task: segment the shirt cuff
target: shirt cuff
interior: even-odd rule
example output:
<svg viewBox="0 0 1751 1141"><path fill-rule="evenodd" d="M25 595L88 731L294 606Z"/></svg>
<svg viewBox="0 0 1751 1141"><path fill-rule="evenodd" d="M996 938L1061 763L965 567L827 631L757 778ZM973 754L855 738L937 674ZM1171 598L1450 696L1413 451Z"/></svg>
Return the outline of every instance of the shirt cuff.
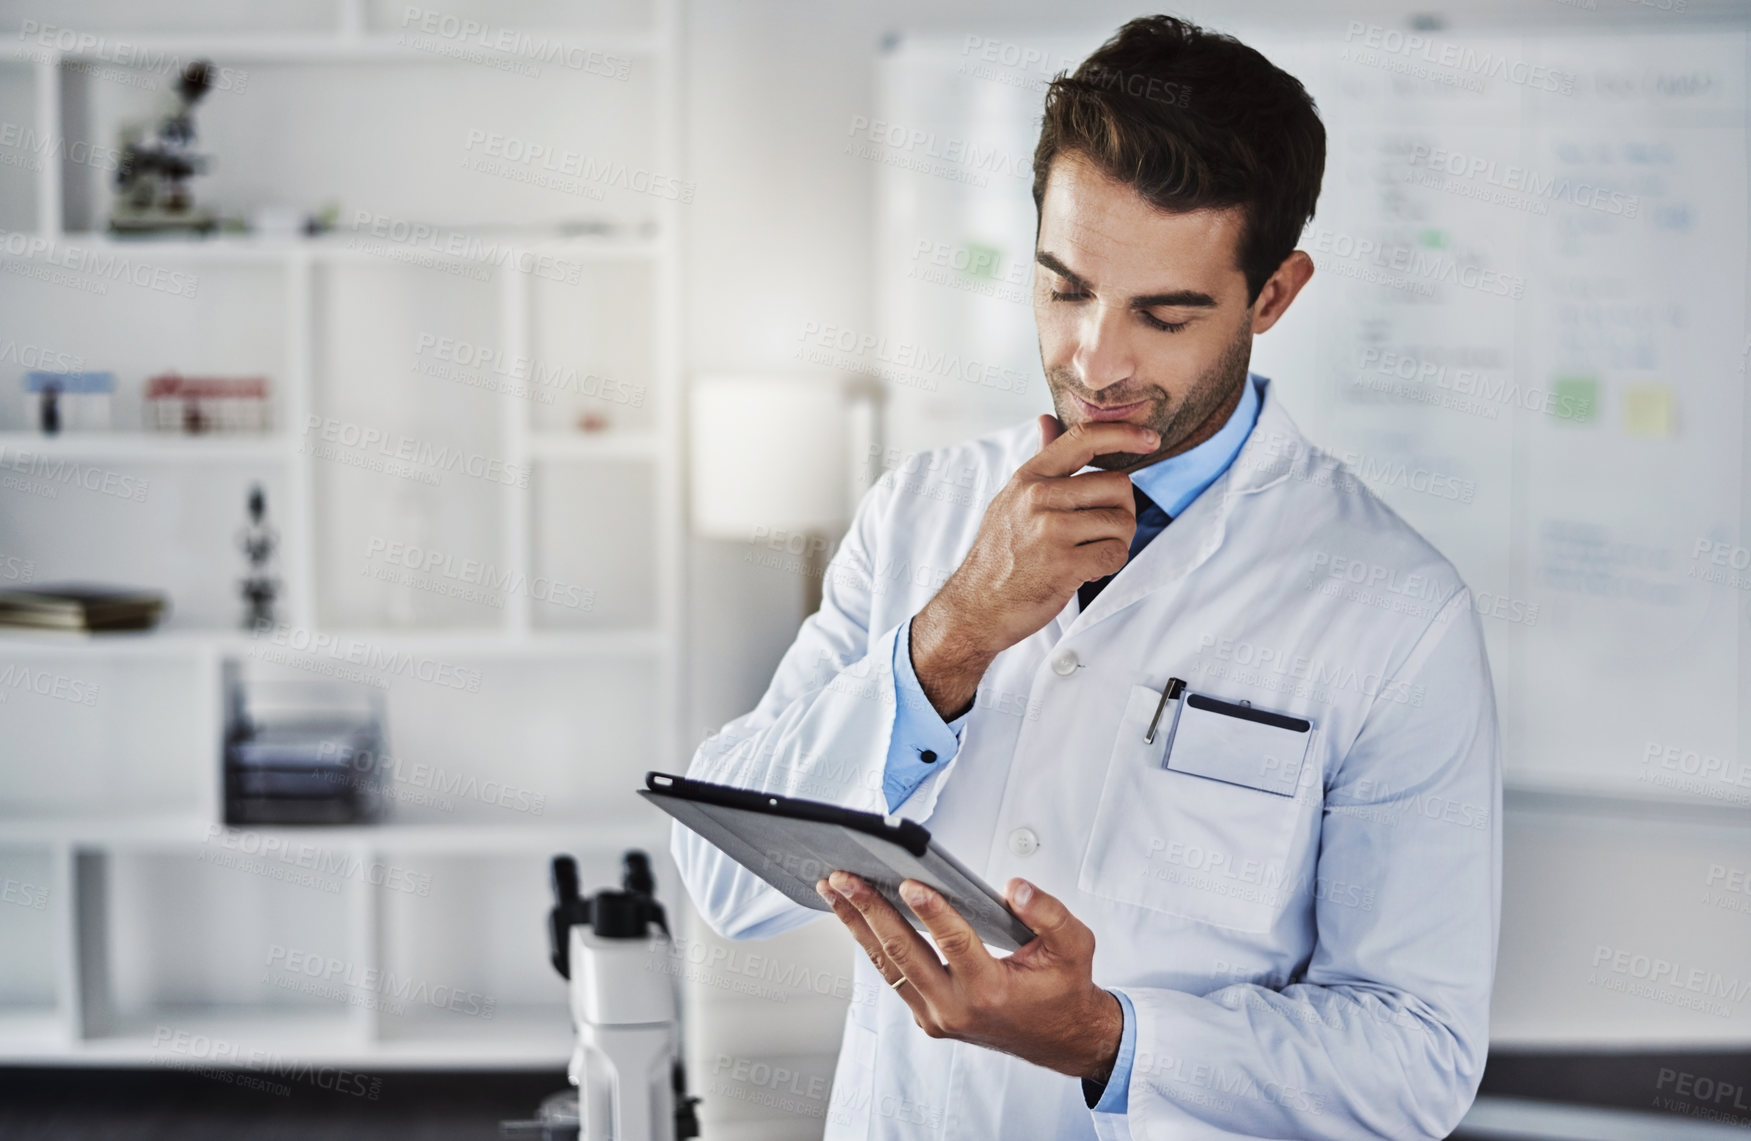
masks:
<svg viewBox="0 0 1751 1141"><path fill-rule="evenodd" d="M893 671L895 690L895 718L883 775L883 793L890 812L894 812L931 773L951 760L958 751L961 730L970 711L950 722L944 722L923 692L910 658L910 619L898 629L894 644Z"/></svg>
<svg viewBox="0 0 1751 1141"><path fill-rule="evenodd" d="M1112 1070L1104 1086L1086 1079L1082 1081L1085 1102L1096 1113L1122 1114L1128 1110L1128 1087L1134 1060L1136 1031L1136 1015L1130 999L1121 991L1110 991L1119 1001L1122 1008L1123 1026L1120 1047Z"/></svg>

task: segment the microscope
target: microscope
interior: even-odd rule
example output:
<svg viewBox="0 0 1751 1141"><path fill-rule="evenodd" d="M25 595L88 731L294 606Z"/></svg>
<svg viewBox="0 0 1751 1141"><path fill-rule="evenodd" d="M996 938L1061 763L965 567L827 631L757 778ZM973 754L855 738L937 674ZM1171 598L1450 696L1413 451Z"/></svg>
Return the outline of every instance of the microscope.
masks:
<svg viewBox="0 0 1751 1141"><path fill-rule="evenodd" d="M114 174L115 197L109 225L111 232L122 235L148 235L185 231L207 234L217 228L218 220L212 211L195 205L187 183L191 178L206 171L207 158L195 152L194 109L214 84L214 68L209 62L200 59L183 67L174 90L155 121L130 123L122 130L119 148L121 157Z"/></svg>
<svg viewBox="0 0 1751 1141"><path fill-rule="evenodd" d="M655 883L647 853L632 849L623 855L621 890L604 889L587 898L580 896L577 866L572 856L560 855L551 862L554 905L549 914L548 929L552 966L569 982L571 1014L578 1038L566 1074L574 1088L545 1099L534 1120L503 1123L500 1137L542 1141L688 1141L699 1136L694 1097L687 1096L680 1044L676 979L671 970L670 937L664 910L654 897Z"/></svg>

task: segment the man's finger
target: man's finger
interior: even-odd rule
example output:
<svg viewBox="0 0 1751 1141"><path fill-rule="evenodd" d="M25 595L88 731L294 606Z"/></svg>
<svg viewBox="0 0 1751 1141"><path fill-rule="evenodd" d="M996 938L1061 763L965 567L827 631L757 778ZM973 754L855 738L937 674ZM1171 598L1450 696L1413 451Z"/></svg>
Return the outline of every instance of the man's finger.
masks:
<svg viewBox="0 0 1751 1141"><path fill-rule="evenodd" d="M846 926L860 947L870 959L879 976L895 990L917 1016L924 1014L928 1009L916 988L905 985L893 987L894 982L903 977L901 970L890 961L882 949L880 937L876 936L856 907L829 884L827 879L817 881L817 890L828 903L836 917Z"/></svg>
<svg viewBox="0 0 1751 1141"><path fill-rule="evenodd" d="M1055 541L1072 546L1113 539L1123 542L1127 549L1135 534L1137 525L1134 513L1115 507L1102 507L1070 512L1054 513L1039 522L1043 532Z"/></svg>
<svg viewBox="0 0 1751 1141"><path fill-rule="evenodd" d="M1049 477L1070 475L1082 469L1097 455L1124 453L1143 455L1153 452L1159 445L1158 438L1153 430L1123 421L1090 421L1075 425L1051 443L1045 446L1020 469L1035 475Z"/></svg>
<svg viewBox="0 0 1751 1141"><path fill-rule="evenodd" d="M1038 420L1041 438L1040 443L1041 450L1047 447L1062 434L1064 430L1061 422L1053 414L1041 414Z"/></svg>
<svg viewBox="0 0 1751 1141"><path fill-rule="evenodd" d="M991 956L970 924L936 891L919 881L907 880L900 885L899 891L902 898L923 923L954 974L958 976L962 984L977 984L978 979L996 966L996 960Z"/></svg>
<svg viewBox="0 0 1751 1141"><path fill-rule="evenodd" d="M883 979L891 984L902 973L890 961L881 947L881 940L870 928L864 916L840 890L832 885L828 878L817 881L817 890L828 903L836 917L847 927L854 939L865 952Z"/></svg>
<svg viewBox="0 0 1751 1141"><path fill-rule="evenodd" d="M1093 955L1093 933L1061 901L1021 878L1013 878L1006 884L1005 897L1011 909L1037 936L1037 943L1054 954L1074 958Z"/></svg>
<svg viewBox="0 0 1751 1141"><path fill-rule="evenodd" d="M877 942L871 934L861 914L838 892L831 887L826 879L820 879L816 886L818 892L828 904L837 918L848 928L856 941L867 951ZM872 954L872 962L883 976L891 981L893 972L877 948L876 953Z"/></svg>
<svg viewBox="0 0 1751 1141"><path fill-rule="evenodd" d="M1037 506L1053 511L1071 511L1102 507L1116 507L1135 514L1135 498L1130 477L1124 473L1097 471L1063 477L1041 478L1034 483Z"/></svg>
<svg viewBox="0 0 1751 1141"><path fill-rule="evenodd" d="M875 890L856 876L836 870L829 877L831 886L840 892L861 915L875 941L875 948L912 984L912 988L925 1000L945 994L948 986L946 972L927 941Z"/></svg>
<svg viewBox="0 0 1751 1141"><path fill-rule="evenodd" d="M1074 561L1070 569L1079 577L1078 582L1090 582L1116 574L1126 566L1129 560L1129 541L1109 538L1081 544L1072 551Z"/></svg>

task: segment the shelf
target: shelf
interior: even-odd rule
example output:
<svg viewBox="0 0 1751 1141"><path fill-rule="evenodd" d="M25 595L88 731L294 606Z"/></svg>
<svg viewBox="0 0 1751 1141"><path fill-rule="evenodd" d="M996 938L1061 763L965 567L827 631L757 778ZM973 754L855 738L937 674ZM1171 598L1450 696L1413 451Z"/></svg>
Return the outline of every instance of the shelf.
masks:
<svg viewBox="0 0 1751 1141"><path fill-rule="evenodd" d="M618 630L514 634L493 630L426 631L391 629L348 629L316 632L334 640L332 644L363 643L385 651L482 657L584 659L656 658L664 652L668 639L664 632L652 630ZM321 655L324 650L300 649L291 638L281 645L268 636L258 638L243 631L172 629L136 632L82 633L0 628L0 654L40 658L82 656L155 657L165 656L246 655L259 646L271 646L292 655Z"/></svg>
<svg viewBox="0 0 1751 1141"><path fill-rule="evenodd" d="M77 846L102 846L112 843L119 845L199 843L207 836L206 820L193 812L187 815L97 814L59 816L38 812L26 817L0 818L0 843L65 843Z"/></svg>
<svg viewBox="0 0 1751 1141"><path fill-rule="evenodd" d="M563 981L554 975L556 1002L550 1007L507 1007L496 1010L492 1018L446 1016L436 1012L384 1017L381 1034L373 1043L374 1059L385 1063L470 1066L493 1065L563 1066L569 1059L574 1041ZM550 969L545 962L530 965L530 970Z"/></svg>
<svg viewBox="0 0 1751 1141"><path fill-rule="evenodd" d="M105 656L154 658L207 655L234 642L238 652L246 651L249 644L247 635L172 629L164 630L99 633L44 631L0 626L0 653L12 658L47 658ZM33 584L20 584L27 589Z"/></svg>
<svg viewBox="0 0 1751 1141"><path fill-rule="evenodd" d="M535 432L530 439L530 455L543 460L575 460L641 458L655 458L658 454L658 440L653 432L604 432L596 434L549 432Z"/></svg>
<svg viewBox="0 0 1751 1141"><path fill-rule="evenodd" d="M0 628L0 662L103 681L103 711L74 719L48 704L0 730L0 747L54 763L0 784L0 848L50 890L39 931L0 918L0 960L30 966L12 1006L0 1005L0 1065L174 1067L226 1066L169 1044L163 1030L259 1052L279 1064L345 1067L373 1078L393 1069L563 1069L573 1046L565 986L545 960L548 860L569 851L608 883L622 851L641 847L665 868L672 821L632 797L642 769L682 756L685 532L681 496L682 202L659 196L547 200L513 177L442 187L457 115L480 114L571 146L682 176L679 6L659 0L625 29L516 29L483 8L484 35L430 35L348 0L330 23L300 31L142 32L77 27L60 49L21 35L0 42L8 83L34 92L31 119L44 138L112 138L142 99L173 84L176 61L205 58L249 73L250 98L216 112L214 139L326 92L278 161L319 164L309 187L340 180L379 202L381 215L342 210L338 230L122 237L107 232L103 180L74 162L49 163L3 188L24 236L0 250L0 312L18 307L43 345L185 363L191 344L213 359L272 363L274 432L248 437L157 435L116 404L116 432L38 435L28 413L0 436L0 454L173 477L176 496L107 515L101 502L24 502L5 554L34 559L36 584L78 576L79 559L136 552L118 563L178 601L234 577L202 556L232 548L241 477L273 477L284 625L261 636L230 626L230 609L173 608L158 630L94 635ZM434 439L465 420L473 446L538 473L535 493L438 495L420 542L467 550L509 576L556 577L554 528L602 547L607 570L591 581L608 601L627 580L652 597L648 605L576 613L512 590L501 611L431 608L414 624L393 626L377 587L355 588L347 571L357 535L421 531L392 488L357 488L302 449L301 425L317 414L385 419L414 406ZM386 736L433 765L433 798L389 798L389 820L372 826L221 826L225 665L289 679L350 661L388 681ZM482 361L597 362L604 371L637 376L648 402L611 408L611 431L572 431L582 409L613 394L581 392L542 411L407 379L407 352L425 330L494 354ZM259 963L234 956L288 938L374 971L403 970L499 996L491 1019L415 1004L388 1010L352 996L259 987ZM355 169L353 151L324 143L362 93L413 102L378 117L421 168ZM591 499L595 460L610 486L631 480L651 502L623 524L636 543L537 507L563 493ZM202 276L197 305L166 304L155 290L107 286L107 301L54 287L47 269L70 271L76 291L139 267ZM481 704L369 662L396 654L492 674ZM276 873L308 846L340 861L320 894ZM371 860L445 877L443 899L404 892L369 870ZM488 775L546 788L539 816L488 795ZM581 68L538 57L553 43L600 53ZM573 315L599 296L625 304L582 326ZM417 768L385 778L391 790L427 788ZM291 1086L314 1079L267 1069L260 1079ZM542 84L516 77L520 59L541 65ZM493 51L507 29L523 51Z"/></svg>
<svg viewBox="0 0 1751 1141"><path fill-rule="evenodd" d="M554 976L557 1000L551 1007L514 1007L497 1010L492 1018L397 1017L403 1025L385 1037L369 1038L349 1006L336 1003L331 1007L159 1007L121 1018L111 1032L76 1041L61 1035L46 1037L13 1033L10 1021L0 1019L0 1063L108 1065L141 1063L166 1068L260 1069L264 1079L285 1084L313 1080L284 1069L306 1061L328 1066L481 1068L563 1067L574 1042L561 981ZM530 963L529 970L551 970L546 962ZM236 1060L228 1062L214 1052L229 1052ZM382 1075L366 1072L366 1081Z"/></svg>
<svg viewBox="0 0 1751 1141"><path fill-rule="evenodd" d="M72 1043L67 1054L86 1062L145 1061L171 1068L215 1066L228 1068L220 1054L230 1047L239 1056L258 1051L284 1061L331 1055L337 1049L361 1053L368 1044L346 1006L324 1007L267 1007L161 1006L119 1017L110 1031Z"/></svg>
<svg viewBox="0 0 1751 1141"><path fill-rule="evenodd" d="M658 819L654 815L649 821L531 817L504 823L395 823L336 826L276 826L221 828L222 835L247 833L265 843L312 845L333 849L356 848L403 853L507 853L574 851L620 852L628 848L666 849L668 837L666 818ZM198 815L133 816L116 814L87 816L0 818L0 843L63 843L84 848L119 850L170 850L199 848L216 839L212 822Z"/></svg>
<svg viewBox="0 0 1751 1141"><path fill-rule="evenodd" d="M396 253L462 261L492 262L503 258L507 248L581 261L651 260L668 251L662 236L566 234L430 223L440 244L399 241L366 233L340 232L294 241L278 241L245 237L213 239L219 241L259 242L265 247L308 252L313 257L336 260L393 260ZM449 248L455 234L468 243L461 251ZM186 243L190 248L199 248L199 240Z"/></svg>
<svg viewBox="0 0 1751 1141"><path fill-rule="evenodd" d="M23 1050L33 1054L66 1047L69 1041L68 1023L54 1008L21 1007L0 1007L0 1058L12 1050Z"/></svg>
<svg viewBox="0 0 1751 1141"><path fill-rule="evenodd" d="M97 232L60 232L43 236L48 242L76 249L82 253L111 254L171 261L199 261L208 263L278 265L296 251L306 248L307 241L292 239L279 240L246 236L218 236L207 238L181 236L153 238L124 239ZM22 249L0 248L0 261L31 261L47 250L26 244Z"/></svg>
<svg viewBox="0 0 1751 1141"><path fill-rule="evenodd" d="M52 436L29 432L0 432L0 453L23 451L48 457L81 460L145 461L164 462L205 461L231 462L257 460L288 461L293 453L290 437L278 434L192 436L172 433L116 432L91 431Z"/></svg>
<svg viewBox="0 0 1751 1141"><path fill-rule="evenodd" d="M397 240L364 232L339 231L311 237L271 237L242 234L121 238L94 231L64 232L50 236L52 241L85 250L180 262L275 265L296 258L333 262L394 262L405 258L493 264L508 261L511 253L524 251L578 261L654 260L666 252L667 242L660 236L578 234L431 223L432 239L424 241ZM0 247L0 260L29 261L35 256L28 245L16 251Z"/></svg>
<svg viewBox="0 0 1751 1141"><path fill-rule="evenodd" d="M123 42L137 58L200 58L268 63L328 62L407 62L474 63L476 57L507 60L525 58L544 67L563 66L511 52L479 47L466 41L407 28L406 33L440 48L455 48L460 56L441 50L425 50L403 40L403 31L373 32L350 36L330 34L290 33L279 35L138 35L125 33L100 35L97 47L64 51L35 44L23 36L0 46L0 60L31 62L50 57L64 63L85 63L132 71L128 65L104 58ZM667 50L664 38L650 33L551 29L504 28L525 38L530 45L556 41L569 49L638 58L657 58Z"/></svg>
<svg viewBox="0 0 1751 1141"><path fill-rule="evenodd" d="M388 650L466 656L521 658L653 658L662 654L668 640L662 632L653 630L615 630L514 634L497 631L422 631L387 629L349 629L328 631L338 640L351 639ZM247 649L252 640L240 634L243 649Z"/></svg>

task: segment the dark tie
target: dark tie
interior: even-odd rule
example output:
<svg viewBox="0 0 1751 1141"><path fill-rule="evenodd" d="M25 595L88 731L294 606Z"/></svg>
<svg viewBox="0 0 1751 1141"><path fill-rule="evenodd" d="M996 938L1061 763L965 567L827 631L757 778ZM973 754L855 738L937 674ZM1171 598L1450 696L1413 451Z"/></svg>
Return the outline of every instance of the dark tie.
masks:
<svg viewBox="0 0 1751 1141"><path fill-rule="evenodd" d="M1128 561L1134 560L1140 551L1167 526L1171 520L1167 513L1133 483L1133 492L1137 515L1137 529L1130 547ZM1081 609L1085 612L1094 599L1115 576L1110 575L1103 578L1084 583L1077 591Z"/></svg>

